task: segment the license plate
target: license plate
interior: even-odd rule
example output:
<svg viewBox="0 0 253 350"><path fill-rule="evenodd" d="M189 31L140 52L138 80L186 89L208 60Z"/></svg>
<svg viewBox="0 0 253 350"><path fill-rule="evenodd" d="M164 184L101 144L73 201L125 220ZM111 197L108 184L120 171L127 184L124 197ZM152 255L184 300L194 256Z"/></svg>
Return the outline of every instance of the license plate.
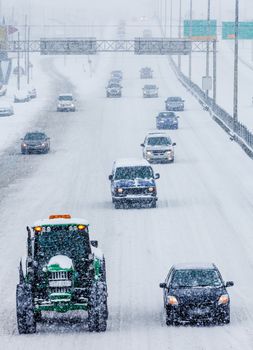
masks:
<svg viewBox="0 0 253 350"><path fill-rule="evenodd" d="M49 286L52 287L71 287L71 281L67 281L63 280L65 281L49 281Z"/></svg>
<svg viewBox="0 0 253 350"><path fill-rule="evenodd" d="M198 316L204 315L208 313L209 313L210 309L207 307L205 308L197 308L190 311L190 314Z"/></svg>

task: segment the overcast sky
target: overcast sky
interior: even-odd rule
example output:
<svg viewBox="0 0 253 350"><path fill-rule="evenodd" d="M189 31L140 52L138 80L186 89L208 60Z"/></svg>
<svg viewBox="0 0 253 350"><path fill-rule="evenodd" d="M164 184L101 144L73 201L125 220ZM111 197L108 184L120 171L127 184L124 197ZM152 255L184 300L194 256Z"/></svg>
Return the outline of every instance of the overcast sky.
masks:
<svg viewBox="0 0 253 350"><path fill-rule="evenodd" d="M152 16L158 7L158 3L163 4L163 13L166 0L72 0L1 0L2 8L1 13L5 14L6 18L12 18L12 15L20 23L27 12L31 23L38 24L52 23L52 19L61 22L63 21L72 24L82 23L84 21L97 21L107 23L117 23L121 18L129 19L135 16ZM212 17L221 20L233 19L234 13L234 0L211 0L211 9ZM240 0L240 19L253 20L253 0ZM193 0L193 18L206 18L207 4L209 0ZM167 1L168 14L171 1L173 2L173 14L174 22L178 21L178 8L179 0L168 0ZM189 6L190 0L181 0L183 17L189 16Z"/></svg>

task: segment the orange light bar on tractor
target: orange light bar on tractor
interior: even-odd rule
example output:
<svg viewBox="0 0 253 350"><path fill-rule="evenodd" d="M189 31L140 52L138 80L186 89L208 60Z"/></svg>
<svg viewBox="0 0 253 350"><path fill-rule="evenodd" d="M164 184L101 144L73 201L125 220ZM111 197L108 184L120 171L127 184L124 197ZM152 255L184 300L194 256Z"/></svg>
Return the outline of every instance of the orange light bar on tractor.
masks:
<svg viewBox="0 0 253 350"><path fill-rule="evenodd" d="M56 219L60 218L67 219L71 219L71 215L67 214L64 214L60 215L51 215L50 214L49 219Z"/></svg>
<svg viewBox="0 0 253 350"><path fill-rule="evenodd" d="M37 232L41 232L42 231L42 227L40 226L36 226L35 228L34 226L34 230Z"/></svg>
<svg viewBox="0 0 253 350"><path fill-rule="evenodd" d="M77 226L78 230L83 230L87 227L85 225L81 224L80 224Z"/></svg>

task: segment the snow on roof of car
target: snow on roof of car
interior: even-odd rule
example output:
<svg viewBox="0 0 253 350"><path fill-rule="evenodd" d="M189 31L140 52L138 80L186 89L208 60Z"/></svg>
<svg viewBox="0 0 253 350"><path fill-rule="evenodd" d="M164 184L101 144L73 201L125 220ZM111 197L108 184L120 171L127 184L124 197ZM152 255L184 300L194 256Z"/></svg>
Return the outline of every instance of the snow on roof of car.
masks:
<svg viewBox="0 0 253 350"><path fill-rule="evenodd" d="M144 159L140 158L127 158L123 159L123 158L115 161L115 166L118 167L124 167L141 166L149 166L150 168L150 164Z"/></svg>
<svg viewBox="0 0 253 350"><path fill-rule="evenodd" d="M80 218L73 218L67 219L61 218L58 218L54 219L43 219L36 221L33 227L37 226L41 226L58 225L65 225L82 224L88 226L89 224L87 220Z"/></svg>
<svg viewBox="0 0 253 350"><path fill-rule="evenodd" d="M149 132L147 135L147 137L169 137L168 133L167 135L166 132Z"/></svg>
<svg viewBox="0 0 253 350"><path fill-rule="evenodd" d="M201 262L197 263L183 263L175 264L173 267L174 269L179 270L196 269L214 269L215 267L215 265L213 263Z"/></svg>
<svg viewBox="0 0 253 350"><path fill-rule="evenodd" d="M58 95L60 96L58 97L63 96L73 96L73 94L71 93L62 93Z"/></svg>

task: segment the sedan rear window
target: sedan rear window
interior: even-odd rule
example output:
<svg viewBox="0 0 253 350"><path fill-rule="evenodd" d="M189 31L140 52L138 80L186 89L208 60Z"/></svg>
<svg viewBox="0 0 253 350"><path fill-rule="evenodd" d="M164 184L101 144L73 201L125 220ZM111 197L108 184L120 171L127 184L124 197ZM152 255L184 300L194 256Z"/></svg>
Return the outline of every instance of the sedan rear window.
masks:
<svg viewBox="0 0 253 350"><path fill-rule="evenodd" d="M174 272L172 279L172 287L175 288L179 288L210 287L220 287L222 286L222 282L219 275L217 271L213 269L189 269L185 270L178 270Z"/></svg>

